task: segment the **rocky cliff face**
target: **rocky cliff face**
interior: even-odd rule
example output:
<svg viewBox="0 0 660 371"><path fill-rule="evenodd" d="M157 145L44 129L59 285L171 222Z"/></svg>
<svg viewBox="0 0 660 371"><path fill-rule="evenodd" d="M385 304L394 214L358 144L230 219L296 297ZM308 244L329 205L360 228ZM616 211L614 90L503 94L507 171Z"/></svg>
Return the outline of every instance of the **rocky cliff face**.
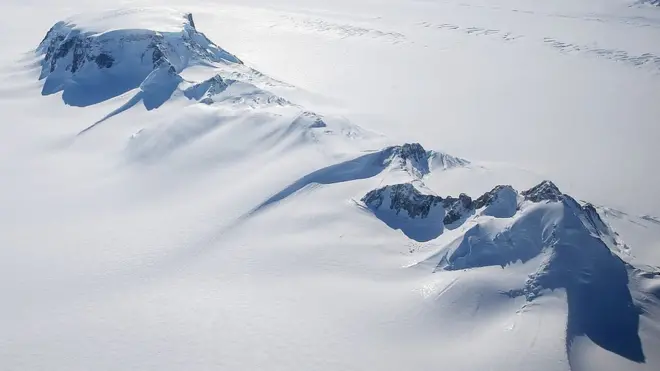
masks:
<svg viewBox="0 0 660 371"><path fill-rule="evenodd" d="M418 218L422 219L427 217L433 208L442 207L443 198L437 196L424 194L417 190L413 184L407 183L388 186L371 191L364 196L362 200L370 209L377 210L383 208L390 209L398 215L403 211L405 215L413 219Z"/></svg>
<svg viewBox="0 0 660 371"><path fill-rule="evenodd" d="M411 183L404 183L400 184L390 185L369 192L362 198L362 202L370 208L374 210L380 209L383 205L386 205L398 214L403 210L408 211L408 215L413 218L425 218L433 207L441 207L445 212L443 223L448 225L456 222L471 214L474 214L476 210L484 208L493 204L502 197L502 193L506 191L511 191L515 192L511 186L498 186L481 196L475 202L466 194L462 193L457 198L449 196L445 198L434 195L423 194Z"/></svg>
<svg viewBox="0 0 660 371"><path fill-rule="evenodd" d="M472 199L468 196L463 193L457 198L449 197L443 200L443 205L446 211L446 214L442 222L446 225L450 225L459 221L464 218L468 215L473 211L473 203Z"/></svg>
<svg viewBox="0 0 660 371"><path fill-rule="evenodd" d="M563 194L559 190L555 184L550 181L544 181L539 184L528 190L522 192L522 194L525 198L525 199L533 202L550 201L556 202L563 198Z"/></svg>

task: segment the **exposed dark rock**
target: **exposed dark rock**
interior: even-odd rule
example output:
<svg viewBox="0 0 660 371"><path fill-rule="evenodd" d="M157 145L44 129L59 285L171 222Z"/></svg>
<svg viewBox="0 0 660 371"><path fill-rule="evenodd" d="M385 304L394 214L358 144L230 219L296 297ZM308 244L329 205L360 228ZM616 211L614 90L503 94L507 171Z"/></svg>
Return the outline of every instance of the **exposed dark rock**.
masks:
<svg viewBox="0 0 660 371"><path fill-rule="evenodd" d="M402 211L406 211L410 218L426 218L433 207L441 205L443 199L438 196L421 194L411 183L400 184L392 185L371 191L364 196L362 200L366 205L372 209L376 210L385 205L395 212L397 215Z"/></svg>
<svg viewBox="0 0 660 371"><path fill-rule="evenodd" d="M616 255L608 244L616 235L601 218L596 208L592 204L581 205L570 196L562 194L552 182L545 181L522 193L526 201L536 203L551 201L560 203L548 208L516 209L517 193L509 186L499 186L473 201L465 194L444 199L437 196L421 194L411 183L392 185L369 192L362 200L372 210L388 208L396 212L406 211L411 219L425 219L413 222L388 217L386 213L375 215L393 228L400 229L408 236L419 241L428 241L440 235L444 225L455 223L476 209L492 206L501 196L506 199L505 205L521 215L500 230L494 231L500 224L490 220L470 226L440 259L436 269L454 270L493 266L504 267L516 261L528 262L537 257L541 261L538 270L528 278L522 287L504 292L509 297L525 296L528 301L534 301L548 290L565 289L568 303L566 347L569 354L573 339L579 336L586 336L603 348L635 362L645 362L645 357L638 333L640 309L635 303L628 287L629 273L637 271ZM648 284L646 300L653 300L660 295L658 285ZM659 273L637 273L638 279L654 279ZM435 207L442 207L444 211L426 219ZM564 215L556 215L560 209ZM429 232L422 234L422 229Z"/></svg>
<svg viewBox="0 0 660 371"><path fill-rule="evenodd" d="M407 143L400 146L394 148L395 155L399 156L403 160L413 160L419 162L428 161L428 154L426 150L418 143Z"/></svg>
<svg viewBox="0 0 660 371"><path fill-rule="evenodd" d="M444 198L438 196L421 194L410 182L383 187L369 192L361 199L365 204L375 210L380 208L382 204L389 200L387 205L398 214L402 210L406 210L411 218L419 217L424 218L434 206L441 205L445 212L442 223L449 226L467 218L477 210L489 206L498 201L500 197L506 197L507 201L501 209L483 215L494 216L500 218L511 217L516 212L517 204L516 198L517 192L509 185L498 185L475 200L463 193L456 198L451 196ZM614 234L602 220L593 206L587 204L584 208L571 198L561 193L554 184L548 181L544 181L538 185L522 193L527 201L535 202L564 200L567 205L577 210L590 230L599 235L614 239ZM417 143L394 148L394 155L401 159L418 161L425 150Z"/></svg>
<svg viewBox="0 0 660 371"><path fill-rule="evenodd" d="M79 70L87 61L96 61L99 67L110 68L116 59L112 54L116 48L128 43L138 43L144 41L149 41L142 54L151 55L152 64L154 69L166 60L175 56L177 48L160 33L140 33L117 36L119 39L108 38L89 33L84 33L63 22L59 22L48 31L36 51L44 53L44 61L49 67L50 72L54 71L60 60L72 53L72 61L67 69L74 73ZM213 62L223 58L234 62L241 63L236 57L218 48L201 33L197 32L193 22L191 14L187 14L188 26L180 33L180 40L187 50L200 59ZM210 51L207 44L217 48L218 52Z"/></svg>
<svg viewBox="0 0 660 371"><path fill-rule="evenodd" d="M324 120L322 116L313 112L305 111L300 114L300 116L293 122L303 124L309 128L321 128L328 127Z"/></svg>
<svg viewBox="0 0 660 371"><path fill-rule="evenodd" d="M193 29L196 29L195 23L194 22L192 13L189 13L185 14L185 16L188 21L188 22Z"/></svg>
<svg viewBox="0 0 660 371"><path fill-rule="evenodd" d="M81 39L76 39L74 44L73 51L73 57L71 67L71 72L74 73L85 63L85 46L84 48L85 41Z"/></svg>
<svg viewBox="0 0 660 371"><path fill-rule="evenodd" d="M510 185L498 185L490 191L485 193L474 201L474 208L477 209L490 205L497 200L499 192L506 189L514 190Z"/></svg>
<svg viewBox="0 0 660 371"><path fill-rule="evenodd" d="M168 68L172 67L177 73L189 66L198 63L242 63L239 59L215 45L202 33L197 31L190 14L186 14L182 29L177 32L160 32L139 29L113 30L106 32L89 32L78 29L76 25L71 23L59 22L50 29L35 52L43 55L40 79L45 79L42 95L48 95L64 90L62 98L68 104L76 106L86 106L114 97L139 86L150 73L164 65ZM104 69L116 69L118 65L123 68L112 74L103 72ZM73 76L77 76L76 83L71 83ZM102 72L87 71L91 68Z"/></svg>
<svg viewBox="0 0 660 371"><path fill-rule="evenodd" d="M114 62L114 58L108 54L104 53L100 53L95 59L95 61L99 68L111 68Z"/></svg>
<svg viewBox="0 0 660 371"><path fill-rule="evenodd" d="M429 173L429 153L418 143L408 143L398 146L390 147L389 151L392 152L388 161L390 164L394 164L416 176L421 177Z"/></svg>
<svg viewBox="0 0 660 371"><path fill-rule="evenodd" d="M640 218L644 220L648 221L655 224L660 224L660 218L654 216L648 215L642 215Z"/></svg>
<svg viewBox="0 0 660 371"><path fill-rule="evenodd" d="M525 198L525 199L533 202L552 201L558 201L562 199L562 194L554 183L550 181L546 180L528 190L522 192L522 194Z"/></svg>
<svg viewBox="0 0 660 371"><path fill-rule="evenodd" d="M153 67L154 69L158 67L159 65L165 61L165 55L161 49L160 45L159 44L154 42L150 46L151 51L152 49L152 61Z"/></svg>
<svg viewBox="0 0 660 371"><path fill-rule="evenodd" d="M603 221L595 207L592 204L588 203L581 207L582 208L585 219L594 229L594 232L601 236L608 235L612 235L613 233L607 224Z"/></svg>
<svg viewBox="0 0 660 371"><path fill-rule="evenodd" d="M458 198L449 197L443 200L443 205L445 209L446 213L444 218L443 223L447 225L454 223L460 220L473 210L473 202L471 198L465 194L461 193Z"/></svg>
<svg viewBox="0 0 660 371"><path fill-rule="evenodd" d="M39 48L43 49L42 51L45 55L45 59L50 60L57 46L61 44L64 39L66 35L61 34L57 31L64 25L64 22L58 22L50 28L44 38L40 43Z"/></svg>
<svg viewBox="0 0 660 371"><path fill-rule="evenodd" d="M209 79L191 86L185 89L184 93L187 98L197 100L203 103L209 104L213 104L213 96L221 93L228 88L227 87L235 82L234 80L223 79L220 75L215 75Z"/></svg>
<svg viewBox="0 0 660 371"><path fill-rule="evenodd" d="M417 143L406 143L400 146L394 146L387 148L384 152L388 154L386 161L386 165L394 165L406 170L412 175L420 178L429 173L433 168L446 170L450 168L468 165L470 163L466 160L454 157L444 153L425 150L421 144Z"/></svg>

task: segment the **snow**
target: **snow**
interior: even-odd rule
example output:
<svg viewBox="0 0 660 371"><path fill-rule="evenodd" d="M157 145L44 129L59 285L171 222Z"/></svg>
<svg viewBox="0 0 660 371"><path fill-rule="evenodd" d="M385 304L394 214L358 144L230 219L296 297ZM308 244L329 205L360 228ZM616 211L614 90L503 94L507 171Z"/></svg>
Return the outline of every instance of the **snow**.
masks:
<svg viewBox="0 0 660 371"><path fill-rule="evenodd" d="M0 74L0 290L6 299L0 309L0 369L15 370L310 370L431 370L657 370L660 364L660 272L660 199L654 189L660 180L651 160L657 158L660 13L653 5L615 0L532 2L526 0L468 1L225 0L187 1L124 0L116 3L26 0L2 4ZM398 184L410 203L426 194L447 200L423 216L391 210L392 192ZM70 39L81 41L51 68L39 43L56 23L63 36L54 50ZM363 201L373 190L385 190L380 206ZM72 67L81 50L85 62Z"/></svg>

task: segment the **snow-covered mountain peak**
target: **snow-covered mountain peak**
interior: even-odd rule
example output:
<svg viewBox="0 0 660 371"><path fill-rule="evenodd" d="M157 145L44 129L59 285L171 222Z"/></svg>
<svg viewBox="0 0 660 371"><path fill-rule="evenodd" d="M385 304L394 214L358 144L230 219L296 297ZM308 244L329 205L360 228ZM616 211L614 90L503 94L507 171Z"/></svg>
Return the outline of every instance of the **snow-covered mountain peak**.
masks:
<svg viewBox="0 0 660 371"><path fill-rule="evenodd" d="M190 99L194 99L204 103L212 103L212 96L216 95L224 91L230 85L236 80L226 79L216 74L210 78L201 82L192 85L184 90L184 95Z"/></svg>
<svg viewBox="0 0 660 371"><path fill-rule="evenodd" d="M153 71L164 65L178 73L190 66L198 64L242 64L239 59L216 45L196 29L192 14L180 14L180 29L163 32L150 29L128 28L91 31L77 26L74 20L67 22L58 22L48 32L35 51L43 56L40 79L45 79L42 94L47 95L63 91L63 98L68 105L85 106L97 103L139 86L144 79Z"/></svg>
<svg viewBox="0 0 660 371"><path fill-rule="evenodd" d="M429 153L418 143L406 143L400 146L391 147L391 156L389 160L390 164L395 167L406 171L417 176L422 176L429 173L429 168L428 163Z"/></svg>
<svg viewBox="0 0 660 371"><path fill-rule="evenodd" d="M517 192L512 186L508 185L498 185L490 191L485 193L481 196L476 199L474 203L475 209L488 208L495 204L499 204L506 203L515 207L517 203ZM487 211L492 212L492 209Z"/></svg>
<svg viewBox="0 0 660 371"><path fill-rule="evenodd" d="M563 195L556 185L552 181L545 180L528 190L522 192L522 195L528 200L533 202L550 201L559 201Z"/></svg>
<svg viewBox="0 0 660 371"><path fill-rule="evenodd" d="M468 160L458 157L453 156L446 153L431 150L428 155L429 161L429 166L431 170L446 170L452 168L464 166L471 164Z"/></svg>
<svg viewBox="0 0 660 371"><path fill-rule="evenodd" d="M496 223L498 230L503 236L509 233L508 229L500 230L502 224L492 220L505 220L512 225L517 224L519 220L525 219L528 214L537 216L541 213L547 213L547 217L542 218L543 226L536 226L529 231L542 231L545 237L537 237L545 241L549 238L548 233L561 225L561 221L567 218L579 221L577 224L584 233L599 239L611 250L620 253L627 249L616 235L600 216L595 208L589 204L582 206L569 195L562 194L552 182L544 181L528 190L519 192L509 185L499 185L475 199L463 193L456 197L441 197L432 194L420 180L414 180L410 182L388 185L368 192L361 200L376 216L392 227L396 223L392 222L392 217L410 219L394 228L400 229L411 238L417 239L405 230L408 227L427 217L432 209L437 209L433 238L439 236L445 228L452 229L462 228L467 234L471 228L481 229L480 224ZM509 251L503 261L507 264L518 259L525 260L537 255L542 247L534 248L528 243L522 255L517 255L510 261ZM528 257L528 248L537 251ZM476 255L480 254L479 250L469 250ZM508 251L513 247L507 245L504 249ZM427 226L431 221L423 221ZM536 223L541 221L534 219Z"/></svg>
<svg viewBox="0 0 660 371"><path fill-rule="evenodd" d="M418 162L424 161L428 159L428 152L424 149L422 145L418 143L406 143L400 146L394 147L394 154L403 160L408 160Z"/></svg>
<svg viewBox="0 0 660 371"><path fill-rule="evenodd" d="M469 161L441 152L435 151L427 151L420 143L406 143L399 146L394 146L389 148L390 155L388 162L391 166L397 169L401 169L416 177L422 177L434 170L445 170L456 167L468 165Z"/></svg>

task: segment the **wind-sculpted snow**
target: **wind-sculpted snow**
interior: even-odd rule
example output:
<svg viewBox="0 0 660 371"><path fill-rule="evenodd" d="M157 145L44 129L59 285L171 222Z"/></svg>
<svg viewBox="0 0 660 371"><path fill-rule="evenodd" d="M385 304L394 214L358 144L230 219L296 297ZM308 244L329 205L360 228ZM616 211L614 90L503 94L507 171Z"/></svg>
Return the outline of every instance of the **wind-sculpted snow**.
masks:
<svg viewBox="0 0 660 371"><path fill-rule="evenodd" d="M187 3L198 17L139 0L139 8L86 13L98 3L62 4L10 12L1 25L17 24L0 62L0 107L7 120L0 127L0 170L6 179L0 194L0 285L7 299L0 309L0 368L21 370L134 369L214 369L425 370L656 371L660 354L660 268L660 223L651 192L594 193L590 190L632 179L628 168L605 184L596 167L584 165L582 151L606 165L619 163L596 145L610 146L620 163L644 164L653 132L647 118L654 117L652 74L659 50L650 42L659 28L655 8L627 4L587 9L598 2L494 3L381 1L376 12L366 2L310 1L305 10L293 2L261 7L230 0L221 4ZM559 182L571 183L576 196L617 206L620 210L576 200L527 166L533 164ZM22 54L69 5L82 13L53 26L34 53ZM276 80L244 64L218 45L229 47L264 70L296 83L299 87ZM594 175L590 189L556 164ZM474 163L430 148L451 148L451 153L493 161ZM586 58L595 53L619 65ZM620 130L623 121L636 130ZM603 141L588 140L596 132Z"/></svg>
<svg viewBox="0 0 660 371"><path fill-rule="evenodd" d="M609 226L605 224L591 204L583 206L569 196L561 193L553 183L545 181L530 189L522 192L519 197L514 197L512 188L499 186L474 202L474 207L483 210L478 212L472 224L466 224L466 233L454 241L438 265L441 269L450 270L472 268L494 265L506 266L519 260L524 262L538 255L545 249L561 241L576 239L572 243L581 244L583 238L588 240L595 239L609 251L611 245L614 250L618 245L618 241ZM484 201L488 203L486 207L481 206Z"/></svg>
<svg viewBox="0 0 660 371"><path fill-rule="evenodd" d="M193 99L205 103L213 103L212 97L226 90L229 85L233 84L236 80L224 79L219 75L216 75L202 82L194 84L184 90L184 95L190 99Z"/></svg>
<svg viewBox="0 0 660 371"><path fill-rule="evenodd" d="M426 151L419 143L407 143L400 146L391 146L379 151L372 152L354 159L326 167L305 176L270 198L253 210L255 212L284 199L311 184L331 184L371 178L382 173L387 170L403 171L413 178L418 179L429 172L429 162L436 156L440 156L439 152ZM324 122L311 114L303 113L299 119L312 119L312 123L307 127L324 127ZM462 166L469 163L465 160L456 158L446 154L440 154L453 166ZM412 198L420 199L414 188L404 185L401 191L406 191ZM430 211L412 209L409 211L416 216L418 212L425 215Z"/></svg>

